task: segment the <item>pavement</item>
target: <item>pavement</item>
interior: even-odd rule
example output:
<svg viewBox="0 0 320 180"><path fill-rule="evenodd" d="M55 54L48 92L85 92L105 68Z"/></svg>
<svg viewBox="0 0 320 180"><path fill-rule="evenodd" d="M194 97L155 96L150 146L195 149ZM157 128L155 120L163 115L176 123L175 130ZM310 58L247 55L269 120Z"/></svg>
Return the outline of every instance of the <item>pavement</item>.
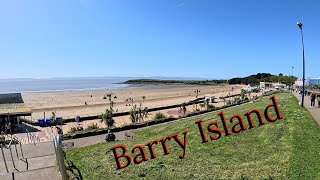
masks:
<svg viewBox="0 0 320 180"><path fill-rule="evenodd" d="M51 141L49 142L43 142L32 144L22 144L20 149L20 145L14 146L16 145L11 145L11 153L9 146L3 147L3 156L0 152L0 179L13 179L12 176L14 176L14 179L33 180L37 179L38 180L44 180L48 179L57 180L61 179L61 175L59 173L57 168L56 157L53 142ZM6 168L6 164L8 169L9 173L7 173ZM21 154L21 147L23 152Z"/></svg>
<svg viewBox="0 0 320 180"><path fill-rule="evenodd" d="M99 135L86 137L76 139L64 140L63 143L73 142L74 144L74 148L76 148L88 146L101 143L106 142L105 140L106 134L101 134L103 135ZM122 131L120 132L114 132L114 133L116 137L115 141L125 140L125 132L127 132L131 134L134 134L130 131Z"/></svg>
<svg viewBox="0 0 320 180"><path fill-rule="evenodd" d="M304 106L309 112L320 126L320 107L319 107L317 99L316 98L315 107L311 107L311 103L310 96L305 96L304 99ZM297 99L298 99L300 103L301 102L301 98L302 98L300 94L296 93L293 93Z"/></svg>

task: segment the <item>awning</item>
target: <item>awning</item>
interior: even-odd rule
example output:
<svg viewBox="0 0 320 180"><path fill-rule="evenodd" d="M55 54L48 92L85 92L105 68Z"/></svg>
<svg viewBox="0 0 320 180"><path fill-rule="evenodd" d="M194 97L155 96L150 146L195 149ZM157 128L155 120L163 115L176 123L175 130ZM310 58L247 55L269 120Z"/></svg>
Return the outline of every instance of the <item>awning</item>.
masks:
<svg viewBox="0 0 320 180"><path fill-rule="evenodd" d="M0 115L7 115L14 116L12 115L21 116L31 116L31 112L32 113L29 108L25 105L22 98L21 93L12 93L8 94L0 94Z"/></svg>

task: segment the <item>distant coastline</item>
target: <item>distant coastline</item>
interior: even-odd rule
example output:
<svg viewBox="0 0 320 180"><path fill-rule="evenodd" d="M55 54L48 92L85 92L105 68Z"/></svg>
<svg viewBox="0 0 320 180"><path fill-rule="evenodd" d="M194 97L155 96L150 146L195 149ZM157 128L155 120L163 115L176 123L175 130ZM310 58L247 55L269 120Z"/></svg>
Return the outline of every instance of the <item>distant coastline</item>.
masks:
<svg viewBox="0 0 320 180"><path fill-rule="evenodd" d="M56 78L34 79L30 78L10 79L4 79L0 80L0 93L28 93L51 92L59 92L82 91L105 90L125 89L130 88L170 88L174 87L179 86L197 85L197 83L182 83L181 82L190 80L175 79L174 81L181 83L170 83L172 80L169 80L166 84L164 79L162 83L129 83L138 79L134 78L125 78L121 77L117 78L107 77L99 77L97 78ZM198 79L196 80L191 80L189 82L196 81L202 81Z"/></svg>
<svg viewBox="0 0 320 180"><path fill-rule="evenodd" d="M133 79L123 82L123 84L128 84L132 85L134 84L147 85L145 84L154 85L160 84L165 85L207 85L228 84L228 80L171 80L153 79Z"/></svg>

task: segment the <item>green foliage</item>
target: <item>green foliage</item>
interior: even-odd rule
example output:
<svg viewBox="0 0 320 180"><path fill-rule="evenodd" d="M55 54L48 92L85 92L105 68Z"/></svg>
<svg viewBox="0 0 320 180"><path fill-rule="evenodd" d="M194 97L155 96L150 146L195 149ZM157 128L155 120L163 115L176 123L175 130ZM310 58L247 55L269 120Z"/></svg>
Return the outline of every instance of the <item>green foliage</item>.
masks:
<svg viewBox="0 0 320 180"><path fill-rule="evenodd" d="M208 106L208 110L216 108L215 107L215 106L210 104Z"/></svg>
<svg viewBox="0 0 320 180"><path fill-rule="evenodd" d="M113 110L111 106L110 109L106 109L105 113L101 115L101 122L104 122L108 127L112 127L114 126L114 122L115 122L113 118Z"/></svg>
<svg viewBox="0 0 320 180"><path fill-rule="evenodd" d="M89 125L85 130L91 130L100 129L100 127L96 124L98 123L93 123Z"/></svg>
<svg viewBox="0 0 320 180"><path fill-rule="evenodd" d="M132 80L129 80L123 83L130 84L186 84L203 85L211 85L227 83L229 81L225 80L201 80L203 81L197 80L168 80L150 79L136 79Z"/></svg>
<svg viewBox="0 0 320 180"><path fill-rule="evenodd" d="M163 124L153 127L140 129L135 132L135 138L129 141L111 142L106 145L105 143L93 145L85 147L66 150L67 157L74 162L81 171L85 179L139 179L143 173L145 179L294 179L307 179L313 180L320 179L320 158L319 153L320 141L319 126L305 108L301 108L298 104L298 100L293 95L286 93L276 95L281 113L285 117L274 122L266 121L265 125L258 126L259 122L257 116L253 116L253 121L257 126L238 133L227 136L223 133L220 139L203 143L198 128L195 124L195 120L202 119L206 134L209 123L219 120L219 128L223 128L216 111L198 116ZM170 155L163 155L163 147L159 144L154 146L158 156L139 165L132 163L125 169L117 170L113 152L105 149L120 144L125 144L127 148L126 152L132 156L138 152L132 153L131 151L135 144L144 144L156 139L177 133L179 138L183 139L182 131L188 130L186 142L187 150L186 155L183 159L179 159L182 150L178 144L173 140L167 141L170 151ZM270 102L269 96L261 98L257 103L249 103L233 108L225 109L224 113L230 129L235 122L230 122L230 117L236 114L243 114L249 110L257 108L263 112L266 107ZM276 117L275 112L270 110L271 117ZM249 127L247 119L244 116L245 126ZM150 159L150 155L148 152L146 156ZM146 146L143 147L147 150Z"/></svg>
<svg viewBox="0 0 320 180"><path fill-rule="evenodd" d="M154 117L153 119L156 120L163 119L167 118L165 114L161 112L157 112Z"/></svg>
<svg viewBox="0 0 320 180"><path fill-rule="evenodd" d="M143 110L142 108L142 104L141 103L139 107L138 107L135 105L133 105L129 113L130 118L133 124L134 123L141 122L145 120L143 119L147 116L148 112L148 108L146 106Z"/></svg>
<svg viewBox="0 0 320 180"><path fill-rule="evenodd" d="M240 92L241 100L244 100L246 96L246 91L243 89L241 89L241 94Z"/></svg>
<svg viewBox="0 0 320 180"><path fill-rule="evenodd" d="M131 109L129 113L131 121L133 122L131 123L135 123L139 121L139 119L137 107L135 104Z"/></svg>
<svg viewBox="0 0 320 180"><path fill-rule="evenodd" d="M283 83L287 85L291 85L296 79L297 81L297 77L291 76L282 76L284 75L280 73L279 75L272 75L269 73L259 73L255 75L251 75L243 78L233 78L228 81L230 85L231 84L243 84L258 85L260 81L261 82L278 82Z"/></svg>
<svg viewBox="0 0 320 180"><path fill-rule="evenodd" d="M71 127L69 131L68 130L68 134L71 133L75 133L81 131L85 130L84 129L84 128L80 126L75 126L77 127Z"/></svg>
<svg viewBox="0 0 320 180"><path fill-rule="evenodd" d="M205 108L206 107L205 103L201 103L200 106L200 108Z"/></svg>
<svg viewBox="0 0 320 180"><path fill-rule="evenodd" d="M55 112L52 112L52 116L50 118L51 120L55 120L56 115Z"/></svg>

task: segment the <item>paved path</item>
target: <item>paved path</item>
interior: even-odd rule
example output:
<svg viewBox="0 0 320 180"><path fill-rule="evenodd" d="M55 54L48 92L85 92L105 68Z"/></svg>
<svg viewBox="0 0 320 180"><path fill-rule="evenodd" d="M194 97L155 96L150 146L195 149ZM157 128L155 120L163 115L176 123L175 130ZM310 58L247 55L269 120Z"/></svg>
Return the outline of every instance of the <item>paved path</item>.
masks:
<svg viewBox="0 0 320 180"><path fill-rule="evenodd" d="M55 150L54 149L53 142L42 142L44 143L28 144L22 144L23 154L23 159L22 154L20 149L20 145L17 145L17 151L14 145L11 146L12 157L11 155L9 147L3 149L4 157L0 153L0 179L12 179L12 175L11 172L14 172L15 179L28 180L43 180L48 179L57 180L61 179L61 175L57 171ZM6 162L8 169L10 173L6 172L5 163ZM25 157L28 161L28 171L27 168L27 164L25 161Z"/></svg>
<svg viewBox="0 0 320 180"><path fill-rule="evenodd" d="M311 107L311 103L310 96L305 96L304 99L304 106L309 112L317 122L320 126L320 108L318 106L318 102L316 99L315 106L316 107ZM295 97L299 100L300 103L301 101L301 95L297 93L294 93Z"/></svg>

